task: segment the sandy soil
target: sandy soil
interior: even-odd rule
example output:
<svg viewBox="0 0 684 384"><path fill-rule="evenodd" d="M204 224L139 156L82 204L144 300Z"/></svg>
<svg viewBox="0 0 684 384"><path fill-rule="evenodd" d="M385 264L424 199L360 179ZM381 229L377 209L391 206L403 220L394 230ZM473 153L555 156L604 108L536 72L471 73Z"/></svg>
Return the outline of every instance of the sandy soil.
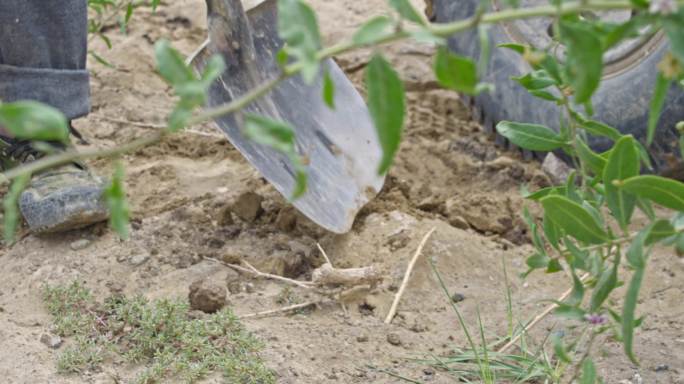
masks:
<svg viewBox="0 0 684 384"><path fill-rule="evenodd" d="M337 267L377 266L385 279L376 290L347 299L348 315L335 303L302 314L245 320L246 326L267 343L263 355L282 383L393 383L399 380L370 367L384 368L421 381L439 383L458 382L450 376L405 359L444 354L455 347L466 346L463 334L426 261L432 257L450 291L466 297L460 304L467 322L475 329L478 306L490 337L505 333L506 305L502 263L508 267L516 317L524 322L545 307L541 300L556 297L569 286L566 277L535 274L524 281L516 277L525 270L524 260L530 249L520 212L519 184L528 182L533 189L549 183L536 163L526 163L514 154L499 151L453 93L437 90L430 74L430 47L403 44L382 48L400 70L407 84L410 109L406 135L399 157L380 196L361 212L351 233L333 236L292 212L285 202L210 125L196 128L201 133L182 133L163 143L124 157L133 216L131 240L122 243L104 224L56 237L26 237L13 247L0 249L0 375L6 383L119 383L129 378L133 368L108 364L102 370L77 377L56 374L56 353L38 340L49 328L50 320L40 301L41 285L81 279L102 299L113 292L141 293L150 298L187 296L189 284L198 279L215 280L240 291L229 296L232 308L239 315L277 308L276 299L285 286L279 283L250 279L204 258L209 257L229 261L246 259L261 270L293 278L308 279L312 270L324 262L315 245L320 241ZM94 146L103 147L123 143L152 129L114 121L161 123L173 105L168 87L153 73L153 42L162 37L170 40L185 53L190 53L204 38L204 7L200 0L178 0L154 13L143 12L134 18L128 35L113 34L114 49L108 50L98 41L92 47L117 66L116 71L92 62L93 115L76 123ZM646 383L684 383L684 310L682 306L684 263L671 253L660 250L652 257L639 311L649 314L643 327L636 334L641 367L630 364L614 341L603 345L598 366L608 383L636 382L635 373ZM312 2L320 13L322 28L328 42L347 36L366 18L386 11L384 1L318 0ZM219 212L247 190L264 196L263 214L253 222L222 223ZM392 325L382 324L408 263L424 233L435 226L436 231L423 252ZM370 52L355 52L336 59L361 89L362 65ZM101 159L90 164L98 173L108 174L113 165ZM536 329L541 336L558 322L552 316ZM74 251L72 243L87 238L89 246ZM293 290L303 301L311 298L306 291ZM278 217L295 217L287 226Z"/></svg>

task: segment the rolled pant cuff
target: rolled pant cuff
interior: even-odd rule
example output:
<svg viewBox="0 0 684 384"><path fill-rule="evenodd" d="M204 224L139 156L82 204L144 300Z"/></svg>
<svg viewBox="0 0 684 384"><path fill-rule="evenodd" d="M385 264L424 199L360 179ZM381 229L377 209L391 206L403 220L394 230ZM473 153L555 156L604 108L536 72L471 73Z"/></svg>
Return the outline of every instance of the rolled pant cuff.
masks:
<svg viewBox="0 0 684 384"><path fill-rule="evenodd" d="M23 100L34 100L50 105L60 110L69 120L89 114L90 106L89 74L87 70L66 70L18 67L0 64L0 102L11 102Z"/></svg>

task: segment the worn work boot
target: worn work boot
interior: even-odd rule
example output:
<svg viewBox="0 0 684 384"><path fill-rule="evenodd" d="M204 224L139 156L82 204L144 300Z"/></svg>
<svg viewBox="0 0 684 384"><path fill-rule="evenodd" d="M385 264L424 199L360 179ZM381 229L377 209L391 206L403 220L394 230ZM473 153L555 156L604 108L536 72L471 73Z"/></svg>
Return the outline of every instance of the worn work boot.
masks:
<svg viewBox="0 0 684 384"><path fill-rule="evenodd" d="M108 212L103 195L105 187L105 182L97 176L91 174L85 167L78 164L72 163L41 172L33 176L28 186L21 195L19 201L19 208L31 231L35 233L46 233L63 231L79 228L108 219ZM11 139L0 136L0 166L4 170L44 157L45 153L35 149L30 142ZM49 144L56 151L63 151L65 146L58 144Z"/></svg>

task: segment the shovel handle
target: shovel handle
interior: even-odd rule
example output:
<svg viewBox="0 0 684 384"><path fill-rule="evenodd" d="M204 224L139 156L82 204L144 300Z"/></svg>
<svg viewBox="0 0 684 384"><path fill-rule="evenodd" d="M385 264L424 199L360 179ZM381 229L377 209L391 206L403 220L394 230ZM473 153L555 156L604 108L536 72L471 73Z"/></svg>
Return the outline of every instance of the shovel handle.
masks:
<svg viewBox="0 0 684 384"><path fill-rule="evenodd" d="M253 40L249 21L242 4L242 0L206 0L210 45L213 50L223 55L228 68L235 67L242 68L253 65L256 58L256 51Z"/></svg>

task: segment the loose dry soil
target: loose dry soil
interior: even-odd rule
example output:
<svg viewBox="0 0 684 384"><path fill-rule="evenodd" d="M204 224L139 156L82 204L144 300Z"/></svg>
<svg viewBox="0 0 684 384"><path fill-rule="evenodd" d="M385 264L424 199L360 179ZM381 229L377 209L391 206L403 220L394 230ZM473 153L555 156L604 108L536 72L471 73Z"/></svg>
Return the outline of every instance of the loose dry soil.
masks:
<svg viewBox="0 0 684 384"><path fill-rule="evenodd" d="M131 239L123 243L104 225L54 237L27 236L11 248L0 248L0 381L7 383L119 383L130 378L131 367L105 365L102 371L67 377L56 374L56 352L39 341L51 324L40 297L41 286L80 279L101 299L113 293L142 294L150 298L187 297L192 282L203 279L231 287L230 306L239 315L277 308L283 284L241 276L204 256L234 262L243 259L264 271L304 280L324 261L315 246L319 241L337 267L376 266L386 278L375 291L348 298L348 315L335 303L299 314L244 320L247 327L266 343L263 356L283 383L393 383L399 380L371 368L375 365L427 383L458 382L448 375L405 359L441 354L466 345L457 321L426 260L432 257L451 291L466 298L459 304L472 331L476 329L477 306L491 338L506 331L506 305L502 262L509 270L515 315L524 322L545 308L542 300L556 297L569 286L565 275L534 274L524 281L516 277L525 270L524 259L531 249L519 214L522 203L518 190L521 182L537 188L548 184L548 179L535 164L498 149L453 93L438 90L430 74L431 47L400 43L383 49L407 82L409 114L405 138L396 163L380 196L361 212L352 231L345 235L330 235L291 210L284 199L258 175L210 124L124 157L133 216ZM162 124L172 105L169 88L154 74L153 42L164 37L188 55L204 38L204 6L200 0L178 0L154 13L143 11L135 16L127 36L112 31L113 48L109 50L96 40L91 47L116 66L114 70L92 62L93 114L77 123L94 148L124 143L154 130L122 121ZM684 383L684 262L665 250L654 253L641 297L640 312L649 315L635 337L641 367L631 365L615 342L607 342L601 349L597 366L608 383L637 383L636 374L646 383ZM365 19L387 11L384 0L314 0L328 43L348 36ZM423 235L434 226L436 230L417 265L392 325L382 323L409 261ZM239 195L251 191L263 197L263 211L252 222L228 215ZM371 52L362 51L335 58L362 91L362 69ZM89 163L100 175L111 173L112 163L103 159ZM537 335L545 335L558 320L551 317L537 327ZM293 290L300 300L312 299L306 291Z"/></svg>

